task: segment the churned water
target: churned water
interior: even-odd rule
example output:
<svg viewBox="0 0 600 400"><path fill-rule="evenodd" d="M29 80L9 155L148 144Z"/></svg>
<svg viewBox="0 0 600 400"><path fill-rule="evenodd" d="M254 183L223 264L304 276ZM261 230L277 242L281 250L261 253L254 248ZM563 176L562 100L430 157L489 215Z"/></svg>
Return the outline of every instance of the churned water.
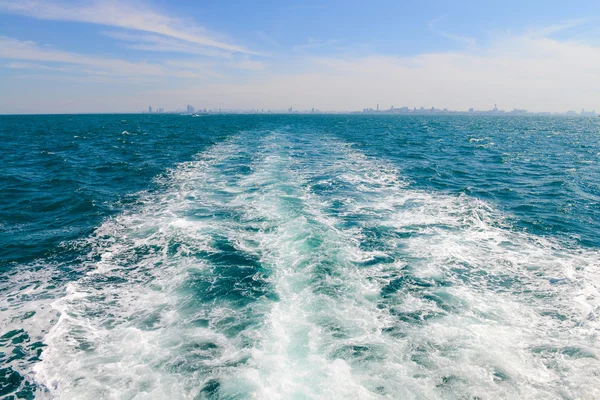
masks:
<svg viewBox="0 0 600 400"><path fill-rule="evenodd" d="M496 398L591 399L600 397L600 123L597 119L517 117L272 116L84 115L80 116L0 116L0 291L0 395L12 398L117 399L489 399Z"/></svg>

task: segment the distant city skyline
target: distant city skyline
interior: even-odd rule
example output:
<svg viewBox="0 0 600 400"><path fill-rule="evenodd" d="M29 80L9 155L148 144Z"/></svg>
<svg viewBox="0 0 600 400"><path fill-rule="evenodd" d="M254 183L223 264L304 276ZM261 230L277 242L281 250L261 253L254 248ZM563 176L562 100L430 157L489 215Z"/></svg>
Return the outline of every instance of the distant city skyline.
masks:
<svg viewBox="0 0 600 400"><path fill-rule="evenodd" d="M598 32L600 1L584 0L576 4L550 0L489 2L433 0L424 4L384 0L375 4L332 0L325 2L283 0L277 3L233 1L227 3L153 0L149 2L106 0L62 1L0 0L0 113L37 113L140 112L159 99L162 110L175 110L183 104L202 104L202 109L286 110L292 105L294 110L359 111L368 108L410 107L427 104L452 110L486 109L496 102L506 110L525 109L535 112L561 112L600 109L600 42Z"/></svg>
<svg viewBox="0 0 600 400"><path fill-rule="evenodd" d="M182 109L166 110L161 107L154 109L150 105L147 112L156 114L163 113L195 114L228 113L246 113L269 114L275 113L300 114L354 113L371 114L414 115L494 115L502 116L503 115L509 116L528 115L554 115L594 117L598 115L595 110L587 110L583 109L579 112L571 110L563 112L533 112L523 109L503 110L494 103L494 108L487 110L480 110L472 107L467 110L452 110L447 108L423 107L410 107L406 106L400 107L396 107L392 106L387 109L381 109L378 103L375 108L365 108L361 111L355 110L343 110L339 111L331 110L320 110L316 108L294 110L294 108L290 107L286 109L258 109L260 108L246 109L210 109L206 108L197 110L194 106L188 104Z"/></svg>

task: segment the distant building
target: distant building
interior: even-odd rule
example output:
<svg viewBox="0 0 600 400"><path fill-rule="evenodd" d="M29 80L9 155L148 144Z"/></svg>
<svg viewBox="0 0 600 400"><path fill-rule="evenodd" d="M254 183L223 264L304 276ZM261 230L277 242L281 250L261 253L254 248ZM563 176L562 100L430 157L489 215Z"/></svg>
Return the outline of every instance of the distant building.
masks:
<svg viewBox="0 0 600 400"><path fill-rule="evenodd" d="M288 110L289 113L292 113L293 112L293 108L291 106Z"/></svg>
<svg viewBox="0 0 600 400"><path fill-rule="evenodd" d="M148 108L148 112L151 113L152 113L152 108L150 105Z"/></svg>
<svg viewBox="0 0 600 400"><path fill-rule="evenodd" d="M191 105L187 105L186 111L188 112L186 113L193 114L195 112L195 108L192 106Z"/></svg>
<svg viewBox="0 0 600 400"><path fill-rule="evenodd" d="M474 113L475 109L474 111L474 108L469 108L469 113Z"/></svg>
<svg viewBox="0 0 600 400"><path fill-rule="evenodd" d="M509 112L508 112L509 114L516 115L523 115L527 114L527 110L523 109L518 109L516 108Z"/></svg>
<svg viewBox="0 0 600 400"><path fill-rule="evenodd" d="M595 111L588 112L583 109L582 110L580 115L583 116L594 116L596 115Z"/></svg>

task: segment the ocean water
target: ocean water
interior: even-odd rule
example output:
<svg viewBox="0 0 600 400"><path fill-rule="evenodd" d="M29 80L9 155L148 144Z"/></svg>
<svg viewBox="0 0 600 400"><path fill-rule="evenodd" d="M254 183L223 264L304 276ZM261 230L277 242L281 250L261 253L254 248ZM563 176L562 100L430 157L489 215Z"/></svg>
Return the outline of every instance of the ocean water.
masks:
<svg viewBox="0 0 600 400"><path fill-rule="evenodd" d="M0 116L0 394L1 398L118 399L600 399L600 118L317 115L215 115L199 117L176 115L66 115L62 116Z"/></svg>

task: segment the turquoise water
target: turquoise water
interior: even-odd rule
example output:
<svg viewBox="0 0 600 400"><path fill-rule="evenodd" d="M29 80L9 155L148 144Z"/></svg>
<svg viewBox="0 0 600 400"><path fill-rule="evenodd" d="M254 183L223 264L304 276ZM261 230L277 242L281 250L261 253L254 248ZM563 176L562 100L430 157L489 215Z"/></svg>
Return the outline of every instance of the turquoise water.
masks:
<svg viewBox="0 0 600 400"><path fill-rule="evenodd" d="M494 398L583 399L600 398L600 169L600 120L591 118L481 117L410 117L353 115L279 116L82 115L78 116L1 116L0 223L0 394L9 398L146 399L150 398L269 399L485 399Z"/></svg>

